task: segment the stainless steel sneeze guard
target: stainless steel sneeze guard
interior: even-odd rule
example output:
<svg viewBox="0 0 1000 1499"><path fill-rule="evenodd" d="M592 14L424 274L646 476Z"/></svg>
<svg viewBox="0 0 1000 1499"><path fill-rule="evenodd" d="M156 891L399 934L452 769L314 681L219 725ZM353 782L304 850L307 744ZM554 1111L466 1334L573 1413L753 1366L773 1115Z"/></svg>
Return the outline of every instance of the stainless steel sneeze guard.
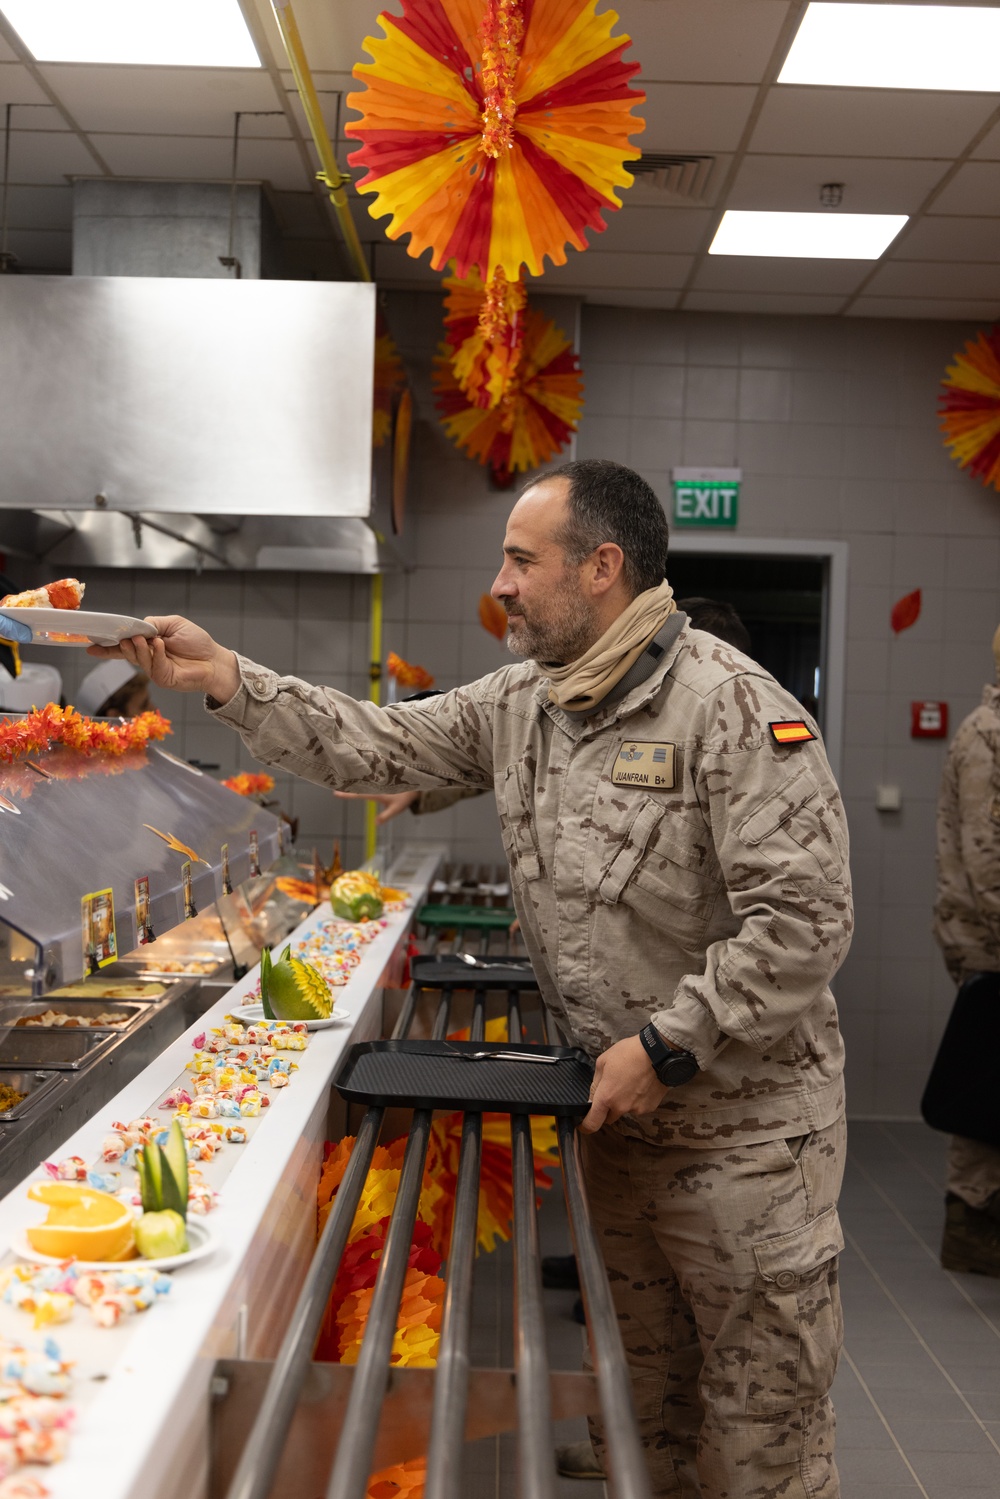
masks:
<svg viewBox="0 0 1000 1499"><path fill-rule="evenodd" d="M600 1250L588 1211L574 1122L566 1117L557 1121L562 1171L596 1374L549 1371L545 1339L530 1120L512 1115L516 1345L516 1369L472 1369L470 1359L471 1297L475 1254L482 1141L481 1114L464 1115L438 1362L434 1369L392 1369L390 1357L430 1133L431 1111L416 1109L357 1366L312 1363L312 1352L385 1117L383 1107L370 1107L361 1122L355 1145L275 1362L223 1360L216 1363L211 1499L265 1499L280 1492L287 1499L364 1499L372 1470L427 1453L426 1499L468 1499L462 1473L463 1443L518 1427L520 1499L554 1499L556 1480L552 1420L601 1411L607 1433L610 1488L616 1499L651 1499L651 1489L630 1397L626 1362ZM432 1036L441 1040L447 1034L453 990L474 984L472 972L463 982L442 985ZM474 991L471 1039L484 1038L487 989L495 987L484 973L482 986ZM406 1037L415 1018L417 991L413 985L392 1038ZM511 1035L520 1034L520 994L514 987L506 991Z"/></svg>

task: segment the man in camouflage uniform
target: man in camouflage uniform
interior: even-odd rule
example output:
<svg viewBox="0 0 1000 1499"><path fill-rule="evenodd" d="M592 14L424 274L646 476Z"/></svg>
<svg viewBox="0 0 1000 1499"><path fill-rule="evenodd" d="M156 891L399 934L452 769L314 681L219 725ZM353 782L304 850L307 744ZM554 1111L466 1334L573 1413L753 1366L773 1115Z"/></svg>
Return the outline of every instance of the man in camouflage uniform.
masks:
<svg viewBox="0 0 1000 1499"><path fill-rule="evenodd" d="M943 775L937 815L938 886L934 930L951 977L960 986L981 975L990 976L1000 1003L1000 685L987 685L980 704L960 725L949 751ZM1000 1276L1000 1148L956 1135L950 1143L945 1222L941 1259L944 1269ZM1000 681L1000 627L993 638L993 650Z"/></svg>
<svg viewBox="0 0 1000 1499"><path fill-rule="evenodd" d="M548 1009L564 1032L597 1059L591 1109L583 1125L588 1186L616 1303L655 1494L721 1499L837 1499L830 1393L842 1335L836 1267L842 1239L836 1208L844 1157L842 1044L829 983L848 947L852 921L843 807L816 730L797 704L760 666L714 637L688 628L663 579L668 533L659 501L640 477L613 463L572 463L529 486L511 513L495 594L509 612L511 650L528 659L426 702L381 708L241 660L186 620L157 619L158 639L121 645L159 686L206 690L214 716L237 729L256 758L331 787L362 792L461 786L495 790L520 926Z"/></svg>

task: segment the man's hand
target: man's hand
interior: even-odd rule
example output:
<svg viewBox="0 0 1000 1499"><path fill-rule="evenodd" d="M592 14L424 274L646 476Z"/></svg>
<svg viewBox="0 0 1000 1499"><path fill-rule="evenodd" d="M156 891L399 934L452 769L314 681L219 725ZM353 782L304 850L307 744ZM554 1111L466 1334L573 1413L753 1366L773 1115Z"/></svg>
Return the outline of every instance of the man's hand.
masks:
<svg viewBox="0 0 1000 1499"><path fill-rule="evenodd" d="M591 1093L591 1107L579 1126L583 1132L596 1132L606 1123L612 1123L625 1114L641 1115L655 1112L668 1090L658 1079L641 1041L636 1035L616 1043L598 1058Z"/></svg>
<svg viewBox="0 0 1000 1499"><path fill-rule="evenodd" d="M148 617L147 621L157 628L158 634L151 639L142 636L127 638L114 647L90 646L87 654L103 658L121 657L146 674L155 685L178 691L202 691L223 705L232 698L240 685L240 674L234 653L218 644L205 630L179 616Z"/></svg>
<svg viewBox="0 0 1000 1499"><path fill-rule="evenodd" d="M411 807L421 795L419 789L399 793L387 794L352 793L337 791L333 794L342 799L354 799L369 800L382 804L383 809L375 819L377 825L385 824Z"/></svg>

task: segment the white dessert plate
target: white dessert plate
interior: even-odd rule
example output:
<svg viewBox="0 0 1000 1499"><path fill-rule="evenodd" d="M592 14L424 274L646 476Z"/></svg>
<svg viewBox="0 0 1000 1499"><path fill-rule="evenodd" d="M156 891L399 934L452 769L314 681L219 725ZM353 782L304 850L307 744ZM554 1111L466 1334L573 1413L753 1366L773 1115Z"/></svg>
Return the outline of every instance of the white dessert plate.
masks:
<svg viewBox="0 0 1000 1499"><path fill-rule="evenodd" d="M33 642L52 645L85 646L92 644L111 646L118 644L122 639L137 636L152 638L157 634L156 628L145 621L124 615L40 607L3 607L0 613L30 627L33 633Z"/></svg>
<svg viewBox="0 0 1000 1499"><path fill-rule="evenodd" d="M307 1020L305 1023L309 1031L326 1029L351 1019L350 1012L342 1008L333 1007L330 1017L314 1020ZM232 1012L235 1019L252 1024L265 1018L262 1004L253 1004L239 1007Z"/></svg>
<svg viewBox="0 0 1000 1499"><path fill-rule="evenodd" d="M187 1221L189 1248L184 1254L154 1258L137 1257L130 1260L107 1262L79 1260L75 1262L81 1269L99 1271L125 1270L142 1268L166 1270L177 1269L206 1257L217 1247L216 1237L209 1226L198 1219L189 1217ZM42 1264L60 1265L66 1263L65 1259L40 1254L31 1247L25 1232L22 1228L10 1235L9 1246L19 1258Z"/></svg>

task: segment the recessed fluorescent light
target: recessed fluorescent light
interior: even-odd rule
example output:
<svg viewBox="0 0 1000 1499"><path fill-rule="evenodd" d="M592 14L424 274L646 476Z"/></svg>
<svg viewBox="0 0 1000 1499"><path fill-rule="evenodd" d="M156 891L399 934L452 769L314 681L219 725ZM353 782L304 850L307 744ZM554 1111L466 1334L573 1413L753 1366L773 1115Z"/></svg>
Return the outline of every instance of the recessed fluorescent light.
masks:
<svg viewBox="0 0 1000 1499"><path fill-rule="evenodd" d="M778 78L778 83L933 90L997 92L1000 49L1000 8L977 6L835 3L810 3Z"/></svg>
<svg viewBox="0 0 1000 1499"><path fill-rule="evenodd" d="M770 257L877 260L907 222L907 215L747 211L727 210L709 250L709 254Z"/></svg>
<svg viewBox="0 0 1000 1499"><path fill-rule="evenodd" d="M261 64L236 0L124 0L0 0L0 9L38 62L64 62L259 68Z"/></svg>

